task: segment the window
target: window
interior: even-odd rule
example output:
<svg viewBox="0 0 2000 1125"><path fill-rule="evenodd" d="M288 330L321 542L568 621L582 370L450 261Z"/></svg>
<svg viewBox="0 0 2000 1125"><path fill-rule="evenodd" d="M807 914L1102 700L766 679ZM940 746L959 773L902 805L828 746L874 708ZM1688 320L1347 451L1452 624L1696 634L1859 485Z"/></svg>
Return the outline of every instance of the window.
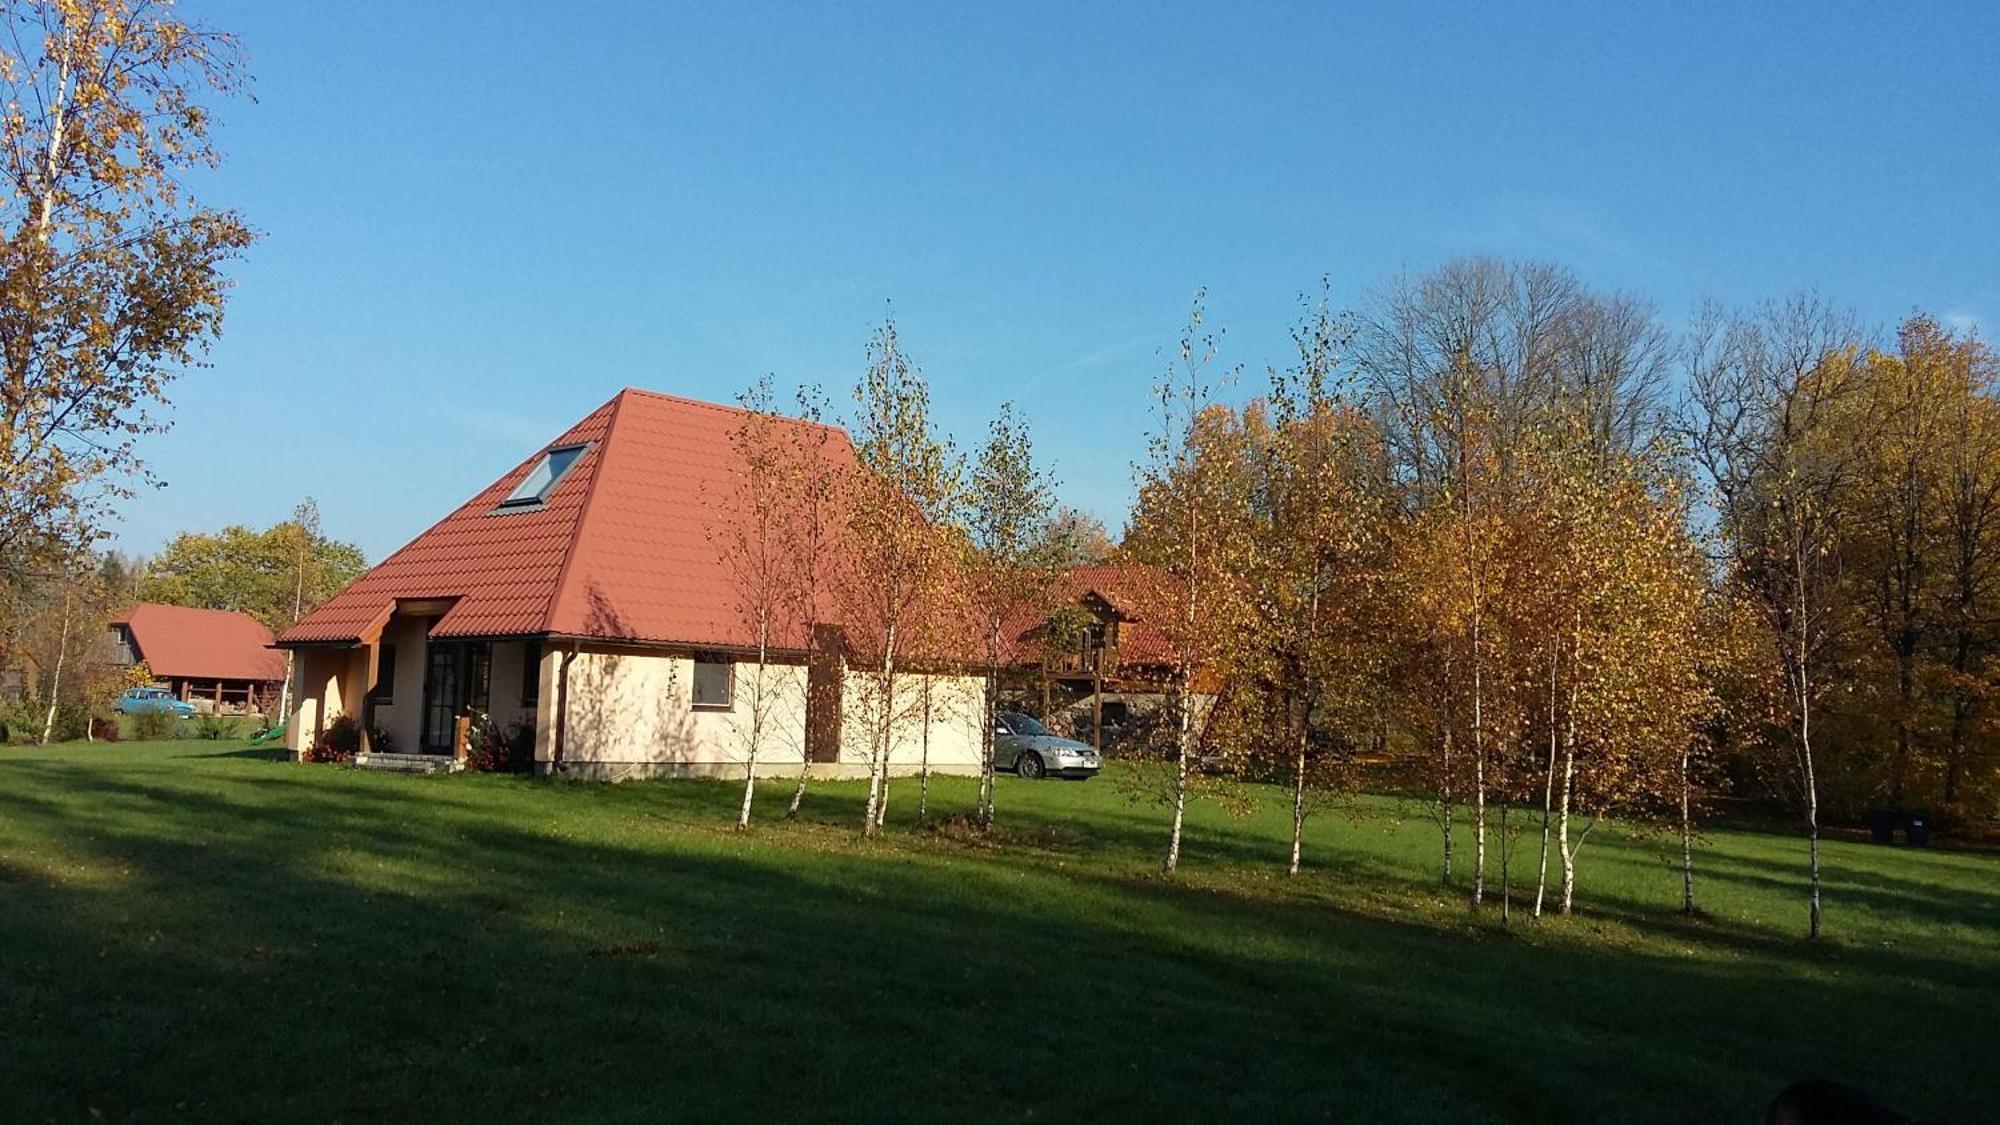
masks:
<svg viewBox="0 0 2000 1125"><path fill-rule="evenodd" d="M523 650L520 695L521 706L525 708L538 706L539 690L540 669L543 653L543 645L538 639L524 643Z"/></svg>
<svg viewBox="0 0 2000 1125"><path fill-rule="evenodd" d="M396 648L394 644L385 643L380 646L376 679L369 693L369 700L377 704L393 704L396 660Z"/></svg>
<svg viewBox="0 0 2000 1125"><path fill-rule="evenodd" d="M733 704L733 663L724 658L698 657L693 666L692 704L696 709L717 710L730 710Z"/></svg>
<svg viewBox="0 0 2000 1125"><path fill-rule="evenodd" d="M553 490L572 465L578 460L587 448L585 444L556 447L548 450L530 471L500 504L500 508L521 507L541 504Z"/></svg>

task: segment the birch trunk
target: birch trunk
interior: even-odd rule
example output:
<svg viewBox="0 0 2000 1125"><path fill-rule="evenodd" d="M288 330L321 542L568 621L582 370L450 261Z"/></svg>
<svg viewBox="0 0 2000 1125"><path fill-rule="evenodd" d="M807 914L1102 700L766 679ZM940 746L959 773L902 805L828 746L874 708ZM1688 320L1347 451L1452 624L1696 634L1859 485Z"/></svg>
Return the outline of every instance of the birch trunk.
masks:
<svg viewBox="0 0 2000 1125"><path fill-rule="evenodd" d="M924 681L922 707L922 724L920 764L919 824L927 823L927 806L930 775L928 760L928 751L931 729L933 678L927 675Z"/></svg>
<svg viewBox="0 0 2000 1125"><path fill-rule="evenodd" d="M1487 825L1485 772L1485 747L1483 737L1483 676L1481 656L1483 602L1476 562L1472 575L1472 600L1471 643L1473 723L1475 783L1475 878L1470 900L1475 908L1483 903L1486 871Z"/></svg>
<svg viewBox="0 0 2000 1125"><path fill-rule="evenodd" d="M874 717L869 768L869 783L864 811L864 836L873 836L880 826L886 799L886 770L889 740L894 723L894 647L897 629L892 624L887 632L876 702L881 711Z"/></svg>
<svg viewBox="0 0 2000 1125"><path fill-rule="evenodd" d="M1296 875L1300 872L1303 823L1306 819L1305 800L1308 734L1302 722L1296 743L1294 787L1292 806L1292 832L1288 875Z"/></svg>
<svg viewBox="0 0 2000 1125"><path fill-rule="evenodd" d="M1449 886L1452 876L1453 847L1455 826L1451 783L1452 745L1453 732L1447 703L1443 734L1441 759L1440 807L1443 839L1441 884Z"/></svg>
<svg viewBox="0 0 2000 1125"><path fill-rule="evenodd" d="M1562 753L1563 764L1558 813L1558 845L1562 866L1559 912L1566 917L1572 913L1573 897L1575 882L1575 861L1576 849L1571 846L1569 836L1571 804L1574 784L1574 714L1569 719L1569 735ZM1580 837L1577 846L1582 846Z"/></svg>
<svg viewBox="0 0 2000 1125"><path fill-rule="evenodd" d="M980 777L977 816L982 827L991 827L995 817L995 746L998 668L997 663L997 630L989 639L989 657L982 717Z"/></svg>
<svg viewBox="0 0 2000 1125"><path fill-rule="evenodd" d="M59 645L52 673L49 700L40 741L40 745L47 745L51 740L54 722L57 714L62 676L66 659L71 613L71 595L66 591L59 635Z"/></svg>
<svg viewBox="0 0 2000 1125"><path fill-rule="evenodd" d="M1179 732L1175 782L1173 793L1169 844L1163 866L1164 874L1175 873L1180 855L1192 750L1191 702L1187 675L1184 670L1180 676Z"/></svg>
<svg viewBox="0 0 2000 1125"><path fill-rule="evenodd" d="M1550 664L1548 710L1549 738L1549 750L1545 775L1545 792L1541 813L1539 854L1535 896L1532 917L1542 917L1545 896L1552 807L1558 751L1557 702L1558 655L1552 650Z"/></svg>
<svg viewBox="0 0 2000 1125"><path fill-rule="evenodd" d="M764 732L764 721L768 705L767 695L768 623L760 620L758 631L758 652L754 675L746 765L746 776L736 829L745 830L749 827L753 804L758 753Z"/></svg>
<svg viewBox="0 0 2000 1125"><path fill-rule="evenodd" d="M1797 617L1797 636L1794 656L1795 682L1800 719L1800 755L1806 799L1806 814L1809 837L1809 938L1818 939L1822 929L1821 877L1819 858L1819 830L1816 776L1811 739L1810 627L1807 612L1809 606L1804 575L1805 560L1803 545L1798 548L1794 573Z"/></svg>
<svg viewBox="0 0 2000 1125"><path fill-rule="evenodd" d="M1500 851L1502 883L1502 895L1501 918L1504 926L1511 925L1511 882L1510 863L1512 851L1508 825L1511 800L1503 799L1500 805Z"/></svg>
<svg viewBox="0 0 2000 1125"><path fill-rule="evenodd" d="M1683 891L1682 914L1689 916L1696 914L1693 859L1692 855L1691 788L1691 748L1684 747L1681 759L1681 796L1680 803Z"/></svg>

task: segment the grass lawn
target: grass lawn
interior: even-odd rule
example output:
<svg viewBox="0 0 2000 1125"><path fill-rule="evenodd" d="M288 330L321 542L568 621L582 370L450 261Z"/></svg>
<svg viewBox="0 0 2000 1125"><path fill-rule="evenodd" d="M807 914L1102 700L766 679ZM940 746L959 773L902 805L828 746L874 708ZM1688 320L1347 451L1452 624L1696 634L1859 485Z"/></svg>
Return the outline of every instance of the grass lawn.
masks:
<svg viewBox="0 0 2000 1125"><path fill-rule="evenodd" d="M1193 816L1181 877L1157 876L1164 816L1126 801L1110 783L1000 782L1007 843L974 842L914 827L915 783L897 782L887 838L860 841L858 784L816 785L803 823L781 821L785 785L765 788L755 831L730 831L738 788L726 783L560 784L499 777L414 777L290 764L234 743L184 742L0 750L0 1120L762 1119L1221 1119L1755 1121L1778 1088L1805 1074L1847 1078L1915 1111L1963 1122L1991 1117L2000 1089L2000 856L1832 842L1825 847L1829 941L1805 943L1800 840L1718 830L1700 854L1705 921L1675 918L1679 880L1664 843L1600 830L1583 852L1580 917L1499 925L1435 884L1436 831L1419 811L1372 798L1309 827L1306 875L1284 878L1281 802L1242 820L1205 806ZM969 809L970 782L938 782L934 808ZM1522 836L1517 871L1533 866L1533 836Z"/></svg>

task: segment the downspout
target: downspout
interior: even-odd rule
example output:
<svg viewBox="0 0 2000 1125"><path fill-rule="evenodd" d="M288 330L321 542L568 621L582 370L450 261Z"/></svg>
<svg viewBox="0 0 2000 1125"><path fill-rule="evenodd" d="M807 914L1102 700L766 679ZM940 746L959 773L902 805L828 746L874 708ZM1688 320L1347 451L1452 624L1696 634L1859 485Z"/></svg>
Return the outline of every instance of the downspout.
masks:
<svg viewBox="0 0 2000 1125"><path fill-rule="evenodd" d="M551 774L559 772L563 758L566 736L568 693L568 678L571 664L578 654L578 645L573 641L569 650L563 654L559 669L557 692L557 711L555 731L551 760Z"/></svg>

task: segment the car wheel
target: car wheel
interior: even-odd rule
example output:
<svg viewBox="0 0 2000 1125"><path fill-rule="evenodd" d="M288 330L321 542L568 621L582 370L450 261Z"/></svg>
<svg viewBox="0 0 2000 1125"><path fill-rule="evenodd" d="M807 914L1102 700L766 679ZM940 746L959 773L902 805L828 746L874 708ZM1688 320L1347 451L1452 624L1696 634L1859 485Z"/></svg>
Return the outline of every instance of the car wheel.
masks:
<svg viewBox="0 0 2000 1125"><path fill-rule="evenodd" d="M1025 752L1017 759L1016 768L1018 775L1025 779L1035 780L1043 778L1046 771L1042 761L1038 755L1032 752Z"/></svg>

